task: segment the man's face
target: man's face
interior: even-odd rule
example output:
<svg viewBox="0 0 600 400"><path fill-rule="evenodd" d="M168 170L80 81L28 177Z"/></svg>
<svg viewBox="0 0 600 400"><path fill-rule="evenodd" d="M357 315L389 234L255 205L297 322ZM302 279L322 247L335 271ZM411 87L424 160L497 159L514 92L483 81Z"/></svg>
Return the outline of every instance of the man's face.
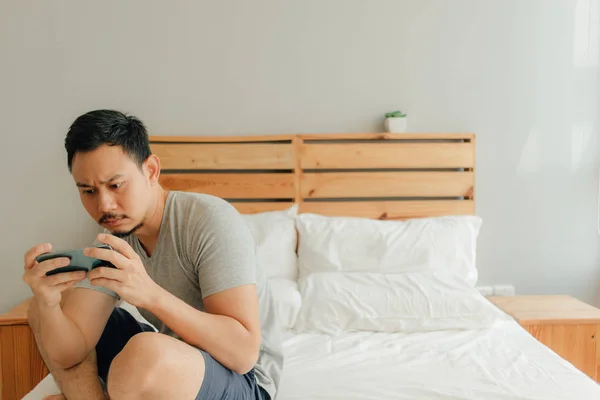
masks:
<svg viewBox="0 0 600 400"><path fill-rule="evenodd" d="M151 186L145 164L141 170L135 162L118 146L104 145L92 151L75 153L72 163L72 175L78 187L82 204L93 219L116 236L127 236L142 226L144 220L150 205L151 197Z"/></svg>

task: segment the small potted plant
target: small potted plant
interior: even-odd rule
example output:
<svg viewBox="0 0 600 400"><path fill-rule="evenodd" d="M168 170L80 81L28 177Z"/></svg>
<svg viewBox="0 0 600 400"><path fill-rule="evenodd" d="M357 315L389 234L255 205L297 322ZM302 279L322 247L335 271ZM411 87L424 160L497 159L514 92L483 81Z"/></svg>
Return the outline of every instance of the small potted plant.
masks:
<svg viewBox="0 0 600 400"><path fill-rule="evenodd" d="M386 119L385 122L385 126L387 131L393 133L398 133L405 132L407 128L407 115L400 111L392 111L394 112L389 112L385 114Z"/></svg>

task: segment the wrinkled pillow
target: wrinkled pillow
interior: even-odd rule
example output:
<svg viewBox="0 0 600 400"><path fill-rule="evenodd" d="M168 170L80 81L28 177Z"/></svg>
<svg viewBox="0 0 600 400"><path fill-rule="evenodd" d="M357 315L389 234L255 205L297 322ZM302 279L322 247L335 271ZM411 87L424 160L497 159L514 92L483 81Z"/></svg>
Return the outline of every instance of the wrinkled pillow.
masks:
<svg viewBox="0 0 600 400"><path fill-rule="evenodd" d="M301 308L301 295L296 281L283 278L271 278L269 281L275 312L280 323L281 330L290 330L294 325L299 312Z"/></svg>
<svg viewBox="0 0 600 400"><path fill-rule="evenodd" d="M477 283L476 256L477 237L482 223L481 218L474 216L455 216L412 219L401 221L385 221L352 217L331 217L314 214L301 214L295 219L299 235L298 260L299 264L299 274L301 278L316 272L373 272L390 273L446 270L460 277L473 287Z"/></svg>
<svg viewBox="0 0 600 400"><path fill-rule="evenodd" d="M296 280L298 275L296 250L297 244L297 234L295 226L295 220L299 206L295 205L288 209L281 211L272 211L253 214L244 214L243 217L252 232L256 242L259 267L264 269L265 273L268 278L277 277Z"/></svg>
<svg viewBox="0 0 600 400"><path fill-rule="evenodd" d="M443 271L433 272L410 272L398 274L388 274L364 272L344 273L314 273L301 281L302 306L294 328L295 332L308 332L312 331L333 334L356 331L389 332L420 332L444 330L484 329L490 326L505 315L475 289L454 275Z"/></svg>

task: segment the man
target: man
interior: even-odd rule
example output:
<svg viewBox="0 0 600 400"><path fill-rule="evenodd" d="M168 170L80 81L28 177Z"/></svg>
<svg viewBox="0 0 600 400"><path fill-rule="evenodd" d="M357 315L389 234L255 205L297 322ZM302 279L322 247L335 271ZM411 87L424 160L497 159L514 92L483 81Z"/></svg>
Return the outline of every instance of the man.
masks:
<svg viewBox="0 0 600 400"><path fill-rule="evenodd" d="M111 262L117 268L101 267L88 272L72 272L46 276L45 272L68 264L68 259L57 259L36 263L35 257L51 250L50 244L40 244L26 252L24 280L31 286L34 297L28 316L41 354L62 391L55 399L183 399L275 399L282 364L279 337L263 273L257 264L253 237L239 213L226 201L209 195L166 191L159 185L160 159L151 154L146 129L137 118L113 110L97 110L82 115L71 125L65 140L68 164L86 211L106 230L96 241L112 246L113 250L87 248L84 254ZM116 304L121 300L131 303L158 330L139 322Z"/></svg>

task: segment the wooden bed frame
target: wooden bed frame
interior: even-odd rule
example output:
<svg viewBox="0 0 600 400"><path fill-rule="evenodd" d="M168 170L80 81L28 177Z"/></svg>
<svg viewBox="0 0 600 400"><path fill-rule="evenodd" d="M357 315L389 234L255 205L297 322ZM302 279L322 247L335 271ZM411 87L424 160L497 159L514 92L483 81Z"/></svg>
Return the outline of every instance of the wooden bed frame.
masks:
<svg viewBox="0 0 600 400"><path fill-rule="evenodd" d="M410 134L369 133L365 134L313 134L219 137L185 137L151 136L151 151L161 159L161 185L167 189L208 193L227 199L242 213L255 213L289 208L296 202L299 206L299 212L393 220L446 215L473 215L475 211L475 135L470 133L446 134ZM0 317L0 400L20 399L41 381L48 371L39 354L26 318L28 300Z"/></svg>

